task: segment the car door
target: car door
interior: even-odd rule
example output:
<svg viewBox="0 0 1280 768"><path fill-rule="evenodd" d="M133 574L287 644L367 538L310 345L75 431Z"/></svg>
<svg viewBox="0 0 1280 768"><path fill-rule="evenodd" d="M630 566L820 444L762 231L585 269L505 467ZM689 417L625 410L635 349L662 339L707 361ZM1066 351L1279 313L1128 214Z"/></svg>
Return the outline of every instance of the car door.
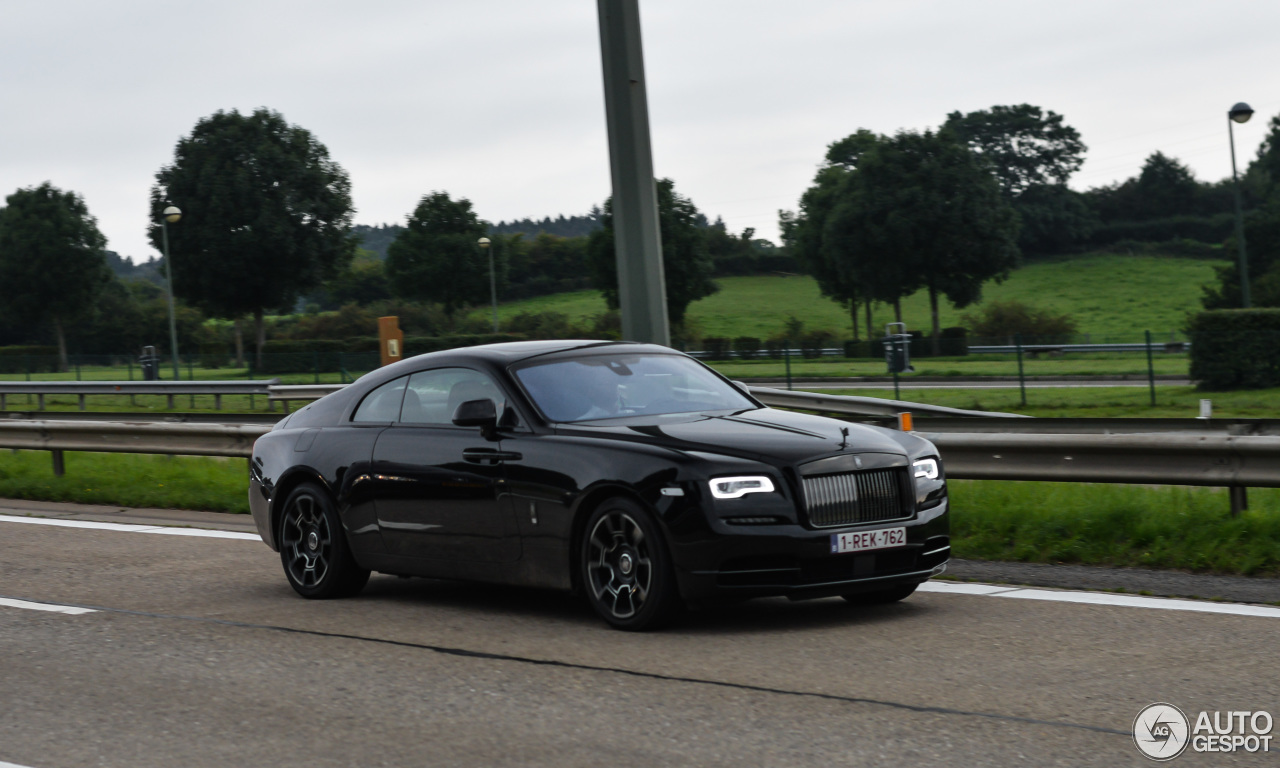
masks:
<svg viewBox="0 0 1280 768"><path fill-rule="evenodd" d="M478 429L453 426L452 417L460 403L488 397L502 413L506 397L490 376L477 370L455 367L422 371L409 377L398 421L379 435L373 454L377 519L389 553L424 560L500 563L517 561L521 554L521 544L513 510L505 496L503 480L505 458L500 441L485 438Z"/></svg>

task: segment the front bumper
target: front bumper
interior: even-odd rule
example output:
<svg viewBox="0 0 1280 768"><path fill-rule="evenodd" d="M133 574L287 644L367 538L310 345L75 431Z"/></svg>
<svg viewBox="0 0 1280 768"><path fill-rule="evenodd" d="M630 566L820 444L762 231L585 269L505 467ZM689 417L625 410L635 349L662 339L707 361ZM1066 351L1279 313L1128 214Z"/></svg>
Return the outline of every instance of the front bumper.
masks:
<svg viewBox="0 0 1280 768"><path fill-rule="evenodd" d="M803 599L866 592L919 583L943 572L950 557L948 501L938 507L921 513L911 521L816 531L793 524L755 528L741 527L727 535L723 531L697 542L683 542L673 547L681 596L688 601L776 596ZM849 530L865 530L906 526L907 545L861 553L831 554L830 535Z"/></svg>
<svg viewBox="0 0 1280 768"><path fill-rule="evenodd" d="M250 479L248 492L250 509L256 526L263 541L273 550L279 550L275 541L270 519L271 502L266 490L258 478L255 476Z"/></svg>

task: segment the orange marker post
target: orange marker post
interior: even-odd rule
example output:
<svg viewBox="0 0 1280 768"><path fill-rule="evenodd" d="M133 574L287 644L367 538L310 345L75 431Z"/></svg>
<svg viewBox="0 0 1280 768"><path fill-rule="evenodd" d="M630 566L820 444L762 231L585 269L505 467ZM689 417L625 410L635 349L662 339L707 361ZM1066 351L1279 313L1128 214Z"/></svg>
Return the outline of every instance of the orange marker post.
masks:
<svg viewBox="0 0 1280 768"><path fill-rule="evenodd" d="M913 431L913 418L911 412L900 412L897 417L899 430L906 432Z"/></svg>
<svg viewBox="0 0 1280 768"><path fill-rule="evenodd" d="M400 361L403 355L403 332L398 328L398 316L379 317L378 323L381 359L381 366Z"/></svg>

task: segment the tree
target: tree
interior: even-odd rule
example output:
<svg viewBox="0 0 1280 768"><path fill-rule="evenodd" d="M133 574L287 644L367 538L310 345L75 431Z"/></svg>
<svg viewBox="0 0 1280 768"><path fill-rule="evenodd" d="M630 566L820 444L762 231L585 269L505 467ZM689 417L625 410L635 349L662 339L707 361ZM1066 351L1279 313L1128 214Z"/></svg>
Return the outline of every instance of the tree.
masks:
<svg viewBox="0 0 1280 768"><path fill-rule="evenodd" d="M982 286L988 279L1003 280L1017 263L1017 216L1002 194L985 161L973 154L948 131L918 133L905 131L879 142L859 159L856 169L843 178L835 194L837 200L823 227L822 246L831 262L839 258L864 292L883 300L896 300L922 286L929 292L934 353L940 352L939 295L944 296L959 309L981 299Z"/></svg>
<svg viewBox="0 0 1280 768"><path fill-rule="evenodd" d="M265 338L264 313L269 309L287 307L337 273L350 259L356 246L350 233L353 210L348 176L310 131L288 124L281 114L264 108L245 116L236 111L217 113L198 122L190 135L178 141L173 163L159 170L151 195L150 241L161 250L160 212L170 203L184 210L181 222L167 226L173 262L174 293L212 315L230 319L253 313L259 365Z"/></svg>
<svg viewBox="0 0 1280 768"><path fill-rule="evenodd" d="M713 265L708 252L704 231L705 220L691 200L675 192L672 179L660 179L655 181L662 246L668 320L676 328L682 327L688 304L717 292L718 287L712 279ZM594 284L603 294L610 309L619 309L619 297L616 254L614 244L612 197L605 201L602 219L603 228L593 232L588 242L588 260Z"/></svg>
<svg viewBox="0 0 1280 768"><path fill-rule="evenodd" d="M85 313L112 278L104 253L106 242L81 197L73 192L63 192L47 182L35 187L20 189L6 198L6 207L0 210L0 284L6 287L5 311L13 320L37 323L51 323L56 337L61 367L67 369L66 325Z"/></svg>
<svg viewBox="0 0 1280 768"><path fill-rule="evenodd" d="M490 299L489 255L478 246L478 240L486 235L487 226L476 217L469 199L452 200L446 192L438 191L424 196L408 219L406 228L388 248L386 270L394 294L406 298L441 303L451 326L458 310L470 304L487 303ZM506 256L501 241L493 242L495 270L500 287L505 278Z"/></svg>
<svg viewBox="0 0 1280 768"><path fill-rule="evenodd" d="M1065 184L1071 175L1082 166L1087 147L1081 140L1078 131L1064 122L1062 115L1027 104L1010 106L998 106L965 114L952 112L943 127L950 130L972 150L991 162L1004 194L1012 199L1033 185Z"/></svg>

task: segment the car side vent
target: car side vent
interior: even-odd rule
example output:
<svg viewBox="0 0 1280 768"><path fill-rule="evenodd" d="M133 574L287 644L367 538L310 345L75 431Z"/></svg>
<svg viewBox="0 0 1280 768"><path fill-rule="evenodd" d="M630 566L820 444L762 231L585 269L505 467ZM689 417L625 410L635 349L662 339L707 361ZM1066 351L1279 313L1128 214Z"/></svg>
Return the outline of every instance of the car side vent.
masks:
<svg viewBox="0 0 1280 768"><path fill-rule="evenodd" d="M912 515L903 490L906 478L904 469L894 468L827 475L803 477L803 487L806 510L810 524L815 527L831 527L889 521L908 518Z"/></svg>

